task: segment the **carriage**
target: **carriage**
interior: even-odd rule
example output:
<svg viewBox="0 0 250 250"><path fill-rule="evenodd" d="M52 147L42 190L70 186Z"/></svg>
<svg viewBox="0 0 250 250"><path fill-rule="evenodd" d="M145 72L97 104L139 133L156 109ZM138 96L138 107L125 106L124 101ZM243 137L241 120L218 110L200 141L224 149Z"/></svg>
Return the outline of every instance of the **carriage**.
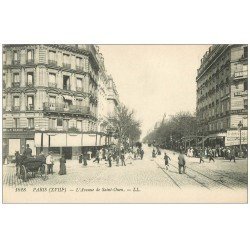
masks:
<svg viewBox="0 0 250 250"><path fill-rule="evenodd" d="M31 173L33 178L36 175L40 175L40 177L44 180L48 179L47 178L47 174L46 165L43 159L36 157L38 158L34 158L30 157L31 158L22 158L20 159L20 163L18 167L17 174L18 178L20 178L24 181L27 181L28 179L28 173Z"/></svg>

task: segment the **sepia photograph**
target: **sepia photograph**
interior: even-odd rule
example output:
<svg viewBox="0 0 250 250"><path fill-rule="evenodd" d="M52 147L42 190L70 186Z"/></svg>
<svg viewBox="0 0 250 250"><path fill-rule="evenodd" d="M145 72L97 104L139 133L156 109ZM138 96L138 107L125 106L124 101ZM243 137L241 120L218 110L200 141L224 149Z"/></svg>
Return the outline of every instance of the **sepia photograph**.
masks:
<svg viewBox="0 0 250 250"><path fill-rule="evenodd" d="M3 203L247 203L248 178L248 44L242 44L140 44L15 44L3 44L2 49L2 181Z"/></svg>

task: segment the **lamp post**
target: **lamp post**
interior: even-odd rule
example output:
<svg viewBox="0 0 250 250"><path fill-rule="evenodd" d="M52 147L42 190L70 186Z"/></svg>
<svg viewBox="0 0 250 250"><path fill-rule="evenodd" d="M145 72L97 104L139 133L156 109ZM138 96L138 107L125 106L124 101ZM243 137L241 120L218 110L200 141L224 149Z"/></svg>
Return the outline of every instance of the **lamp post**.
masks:
<svg viewBox="0 0 250 250"><path fill-rule="evenodd" d="M240 121L238 125L238 127L240 134L240 152L241 150L241 132L243 125L241 121Z"/></svg>

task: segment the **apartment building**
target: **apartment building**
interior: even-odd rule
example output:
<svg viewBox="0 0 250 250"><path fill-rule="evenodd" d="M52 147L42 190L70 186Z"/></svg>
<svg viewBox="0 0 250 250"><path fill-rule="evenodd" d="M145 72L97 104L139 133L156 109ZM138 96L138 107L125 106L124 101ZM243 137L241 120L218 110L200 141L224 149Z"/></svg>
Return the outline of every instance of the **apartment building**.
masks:
<svg viewBox="0 0 250 250"><path fill-rule="evenodd" d="M210 47L201 60L201 65L197 72L197 76L196 80L197 84L197 91L196 110L198 122L198 134L204 136L205 136L206 144L211 145L231 146L243 144L247 145L247 132L248 126L247 122L248 112L248 45L241 45L233 44L231 45L214 45Z"/></svg>
<svg viewBox="0 0 250 250"><path fill-rule="evenodd" d="M104 146L106 142L105 135L105 128L100 132L98 117L98 99L101 86L106 84L104 79L102 85L99 81L103 66L101 63L98 46L92 45L74 45L44 44L42 45L3 45L3 148L4 154L10 156L14 155L15 151L23 152L26 144L29 144L33 151L33 154L37 154L42 150L45 154L49 150L57 154L63 153L69 159L76 158L79 154L92 147ZM105 103L105 94L103 94L104 98L100 103Z"/></svg>

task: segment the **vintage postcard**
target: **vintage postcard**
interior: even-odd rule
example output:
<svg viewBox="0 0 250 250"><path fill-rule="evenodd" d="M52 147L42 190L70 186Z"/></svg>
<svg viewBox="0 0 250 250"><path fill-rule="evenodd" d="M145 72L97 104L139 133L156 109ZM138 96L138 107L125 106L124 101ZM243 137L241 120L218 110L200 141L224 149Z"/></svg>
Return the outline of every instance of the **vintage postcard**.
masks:
<svg viewBox="0 0 250 250"><path fill-rule="evenodd" d="M2 48L2 175L3 203L247 203L248 179L248 44L174 45L103 45L81 44L5 44Z"/></svg>

